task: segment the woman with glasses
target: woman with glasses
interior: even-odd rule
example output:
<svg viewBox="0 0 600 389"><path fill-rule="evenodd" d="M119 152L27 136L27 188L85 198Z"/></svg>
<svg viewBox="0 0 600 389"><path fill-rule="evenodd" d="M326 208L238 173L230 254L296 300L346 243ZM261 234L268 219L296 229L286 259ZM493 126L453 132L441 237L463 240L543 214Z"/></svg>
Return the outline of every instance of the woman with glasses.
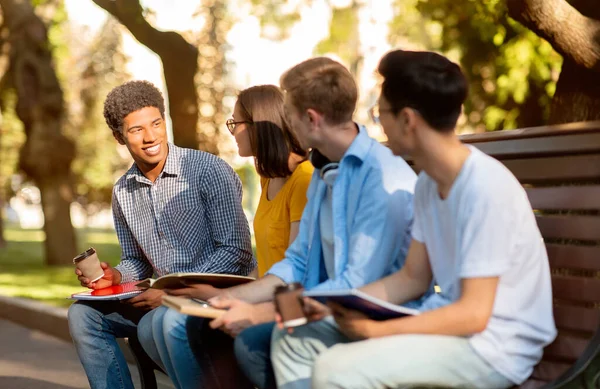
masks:
<svg viewBox="0 0 600 389"><path fill-rule="evenodd" d="M249 88L240 92L234 109L233 118L226 121L227 127L236 140L241 157L255 157L255 167L261 179L262 192L254 220L254 227L259 274L261 276L275 263L284 258L285 251L298 233L300 220L306 201L306 193L314 169L307 159L307 154L291 131L284 114L284 98L280 89L272 85L262 85ZM153 321L153 344L143 343L144 348L155 346L156 350L146 349L150 356L160 355L160 361L154 360L164 367L177 388L253 388L239 369L233 351L233 338L221 331L208 328L208 321L197 317L188 317L170 309L163 314L160 321ZM185 288L171 292L175 294L188 293ZM190 347L197 360L189 359Z"/></svg>
<svg viewBox="0 0 600 389"><path fill-rule="evenodd" d="M275 263L282 259L288 246L292 243L298 233L299 223L306 201L306 191L310 182L313 170L311 163L307 160L307 154L291 131L285 118L282 93L278 87L271 85L253 86L240 92L233 113L233 117L225 123L237 142L239 155L243 157L255 156L255 167L260 177L262 191L253 224L256 242L256 252L260 277Z"/></svg>

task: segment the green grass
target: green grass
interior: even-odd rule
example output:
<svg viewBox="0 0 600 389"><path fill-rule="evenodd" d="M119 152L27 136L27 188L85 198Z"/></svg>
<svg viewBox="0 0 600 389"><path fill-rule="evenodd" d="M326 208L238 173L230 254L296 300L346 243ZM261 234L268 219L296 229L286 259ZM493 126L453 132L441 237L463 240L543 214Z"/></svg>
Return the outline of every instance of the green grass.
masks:
<svg viewBox="0 0 600 389"><path fill-rule="evenodd" d="M66 299L70 294L86 289L80 286L75 275L73 266L48 267L43 264L43 248L44 232L39 230L25 230L14 227L6 227L4 233L8 246L0 250L0 295L30 298L57 306L70 306L71 301ZM114 230L85 229L77 230L78 244L78 250L82 251L91 246L96 248L101 259L114 265L120 260L120 249Z"/></svg>

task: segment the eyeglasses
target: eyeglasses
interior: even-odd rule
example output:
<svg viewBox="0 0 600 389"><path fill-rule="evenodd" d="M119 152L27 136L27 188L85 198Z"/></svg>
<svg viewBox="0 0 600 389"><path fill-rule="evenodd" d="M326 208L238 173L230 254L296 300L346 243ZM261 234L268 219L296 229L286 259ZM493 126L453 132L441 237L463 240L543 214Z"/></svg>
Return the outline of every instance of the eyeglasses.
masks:
<svg viewBox="0 0 600 389"><path fill-rule="evenodd" d="M375 105L369 109L368 113L370 118L374 123L379 124L380 122L380 116L382 112L393 112L393 108L380 108L378 104Z"/></svg>
<svg viewBox="0 0 600 389"><path fill-rule="evenodd" d="M226 125L228 129L233 136L235 128L238 125L236 124L248 123L252 123L252 121L236 121L232 118L226 121Z"/></svg>

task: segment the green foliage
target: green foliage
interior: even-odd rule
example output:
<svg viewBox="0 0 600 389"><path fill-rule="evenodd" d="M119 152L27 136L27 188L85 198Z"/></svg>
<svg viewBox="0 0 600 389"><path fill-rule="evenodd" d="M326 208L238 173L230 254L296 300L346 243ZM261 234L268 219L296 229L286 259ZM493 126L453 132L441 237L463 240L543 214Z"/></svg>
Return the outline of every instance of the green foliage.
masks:
<svg viewBox="0 0 600 389"><path fill-rule="evenodd" d="M458 2L447 0L396 0L397 13L391 25L391 42L397 44L406 38L420 43L422 48L442 52L459 61L470 82L470 95L465 105L466 127L476 131L506 129L544 124L548 118L550 101L554 91L562 60L547 42L508 17L505 0L471 0Z"/></svg>
<svg viewBox="0 0 600 389"><path fill-rule="evenodd" d="M242 183L243 193L242 205L247 214L254 215L257 207L260 196L260 188L259 177L253 164L245 163L234 170L238 175Z"/></svg>
<svg viewBox="0 0 600 389"><path fill-rule="evenodd" d="M259 19L262 30L261 34L266 37L277 40L282 40L288 38L292 26L300 20L300 7L303 3L312 4L312 0L306 0L297 2L276 0L250 0L252 7L252 13Z"/></svg>
<svg viewBox="0 0 600 389"><path fill-rule="evenodd" d="M358 32L358 12L359 8L356 3L344 8L334 8L332 11L332 17L329 30L329 36L323 40L316 46L314 51L316 55L323 55L329 53L336 53L345 63L349 64L355 75L357 71L357 63L361 57L359 49L360 43L360 38Z"/></svg>

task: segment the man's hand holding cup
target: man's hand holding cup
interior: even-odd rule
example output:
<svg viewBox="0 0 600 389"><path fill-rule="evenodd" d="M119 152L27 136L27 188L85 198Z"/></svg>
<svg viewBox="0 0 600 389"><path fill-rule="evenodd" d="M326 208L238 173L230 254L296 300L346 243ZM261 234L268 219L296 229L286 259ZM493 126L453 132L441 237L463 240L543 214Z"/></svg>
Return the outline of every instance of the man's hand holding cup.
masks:
<svg viewBox="0 0 600 389"><path fill-rule="evenodd" d="M95 249L91 248L75 257L73 261L76 267L75 272L82 286L93 289L100 289L120 284L121 280L121 275L119 271L113 268L108 264L104 262L100 262Z"/></svg>

